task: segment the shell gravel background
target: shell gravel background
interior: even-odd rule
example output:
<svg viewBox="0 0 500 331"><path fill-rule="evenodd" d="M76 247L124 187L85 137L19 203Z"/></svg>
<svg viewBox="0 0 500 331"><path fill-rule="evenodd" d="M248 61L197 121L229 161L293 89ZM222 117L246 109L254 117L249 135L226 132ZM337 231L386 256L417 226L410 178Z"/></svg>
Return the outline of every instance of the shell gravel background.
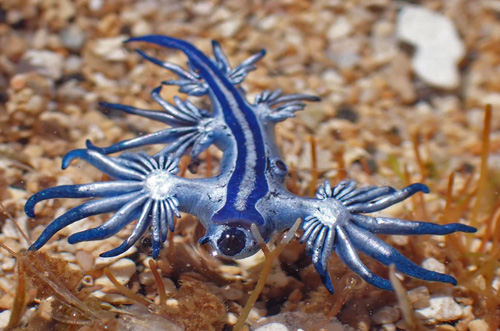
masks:
<svg viewBox="0 0 500 331"><path fill-rule="evenodd" d="M210 39L219 40L233 65L264 47L268 53L244 82L250 100L266 88L321 95L322 102L308 105L305 111L279 125L276 133L285 159L297 175L296 190L306 195L313 179L310 137L315 138L320 177L336 181L346 176L361 183L402 187L410 181L425 181L433 192L425 196L425 211L417 198L390 209L385 215L433 221L467 221L472 214L466 208L454 219L443 219L449 173L455 172L454 198L459 202L468 192L468 180L478 182L485 103L494 105L489 162L488 192L476 219L487 219L498 199L500 184L500 115L500 7L497 1L480 0L392 1L387 0L253 1L0 0L0 198L6 209L33 241L51 220L80 202L67 200L48 201L37 207L37 220L29 220L23 213L24 200L35 192L54 185L87 183L104 179L100 173L80 161L62 172L60 159L71 149L84 147L86 138L101 146L163 128L156 122L99 109L98 101L114 102L158 109L148 96L152 88L173 75L141 59L132 49L137 46L161 58L181 64L186 61L182 54L141 45L122 46L123 39L153 33L184 38L210 54ZM329 263L338 294L330 296L323 287L299 244L293 241L276 262L267 285L249 318L253 326L259 318L274 315L259 324L275 322L290 328L341 330L351 327L362 330L387 330L406 329L395 295L361 283L334 255ZM459 288L403 278L409 299L426 326L438 330L494 330L495 317L480 289L489 293L498 291L498 266L493 256L493 279L474 279L475 290L465 284L466 277L479 268L477 261L491 254L489 242L479 251L487 226L480 222L478 235L449 237L453 240L465 240L479 257L471 260L449 248L450 241L443 238L386 236L386 240L415 261L435 270L444 269L459 279ZM168 291L174 293L185 275L203 283L212 301L225 303L222 312L215 303L211 308L223 317L209 323L214 330L233 325L258 277L262 255L240 263L216 260L195 242L204 231L191 217L185 217L176 223L177 230L158 262ZM148 261L148 240L117 259L99 259L98 254L118 245L129 233L130 227L104 242L69 245L65 240L70 233L101 224L105 217L93 217L62 230L43 250L66 261L72 270L85 276L85 283L101 301L116 305L133 303L118 292L103 273L104 266L134 291L155 301L158 293ZM433 87L412 70L412 59L420 50L397 39L398 12L409 6L420 6L449 19L466 52L458 64L459 75L453 89ZM15 259L2 249L0 255L0 324L7 325L16 285ZM2 215L0 241L18 253L28 247L7 216ZM43 307L33 303L36 295L29 291L30 306L24 324ZM452 46L435 42L430 53L438 57ZM167 100L178 94L177 88L165 88L161 91ZM369 267L386 277L387 269L367 260ZM196 302L172 299L196 310ZM174 321L189 330L189 319ZM134 309L130 314L136 316L149 313ZM336 315L344 326L323 314ZM215 163L220 152L211 148ZM149 323L158 327L161 323L152 318ZM204 162L197 173L206 173ZM45 321L56 317L48 311Z"/></svg>

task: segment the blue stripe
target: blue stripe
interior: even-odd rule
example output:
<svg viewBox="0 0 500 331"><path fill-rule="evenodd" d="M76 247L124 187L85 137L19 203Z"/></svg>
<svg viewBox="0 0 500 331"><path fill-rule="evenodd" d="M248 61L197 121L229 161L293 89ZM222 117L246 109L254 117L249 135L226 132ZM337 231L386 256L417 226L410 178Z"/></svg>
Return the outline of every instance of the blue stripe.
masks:
<svg viewBox="0 0 500 331"><path fill-rule="evenodd" d="M235 168L227 187L227 199L225 204L214 216L213 221L223 223L237 220L242 223L255 223L262 226L265 220L255 208L255 204L268 193L268 185L265 174L266 168L266 158L265 147L259 122L253 111L236 88L205 54L185 41L165 36L154 35L129 39L129 41L143 41L181 50L187 55L193 67L197 68L201 77L207 82L214 96L220 103L225 121L236 139L237 153ZM247 184L253 184L251 190L247 192ZM255 151L248 149L254 147Z"/></svg>

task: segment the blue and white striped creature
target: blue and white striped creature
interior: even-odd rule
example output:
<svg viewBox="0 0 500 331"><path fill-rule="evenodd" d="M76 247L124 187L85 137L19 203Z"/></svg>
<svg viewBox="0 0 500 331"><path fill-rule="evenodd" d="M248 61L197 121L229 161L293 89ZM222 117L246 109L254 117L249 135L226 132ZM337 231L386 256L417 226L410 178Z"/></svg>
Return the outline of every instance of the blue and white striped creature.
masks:
<svg viewBox="0 0 500 331"><path fill-rule="evenodd" d="M211 112L199 108L190 102L175 98L173 105L160 97L160 88L153 89L152 98L162 106L163 111L146 110L118 104L103 104L104 106L165 123L169 126L163 130L121 142L105 148L99 148L88 142L87 149L72 150L64 157L62 168L67 168L73 159L83 159L113 179L109 181L78 185L66 185L45 189L31 196L24 207L28 216L34 217L34 206L41 201L56 198L92 198L86 202L70 210L50 223L33 245L31 250L38 250L62 228L93 215L115 212L113 216L101 226L73 234L67 240L72 244L84 241L101 240L114 235L130 223L137 220L131 235L118 247L100 255L110 257L123 253L137 242L149 228L152 235L152 254L156 259L169 231L174 231L174 215L179 217L181 212L195 215L206 228L206 233L199 244L210 244L218 254L235 259L251 256L259 250L259 246L250 229L254 223L266 241L275 233L291 227L300 217L304 231L301 238L325 286L330 292L334 291L328 272L328 260L334 250L343 262L370 284L389 291L393 288L388 280L374 274L364 265L358 255L359 251L387 265L394 264L398 271L419 279L457 284L454 277L420 268L374 234L420 235L425 234L444 235L458 231L475 232L475 228L458 223L442 225L383 217L372 217L365 214L377 212L406 199L417 192L429 192L424 184L413 184L400 190L389 187L369 186L358 188L353 180L343 181L333 188L327 180L318 190L315 198L298 196L288 191L284 185L288 172L275 141L274 130L277 123L294 116L294 112L304 109L304 101L319 101L318 97L302 94L283 95L280 90L264 92L257 96L253 104L246 100L240 84L266 52L260 51L232 69L218 42L213 41L214 61L188 42L167 36L149 35L128 40L128 42L145 42L182 51L188 58L188 71L176 65L158 60L138 51L146 59L177 74L180 79L165 81L165 85L178 85L181 92L194 96L209 96L212 106ZM190 179L177 176L179 159L188 152L193 160L213 143L223 152L219 174L213 178ZM144 152L134 153L126 152L114 157L107 155L151 144L166 145L161 151L151 156Z"/></svg>

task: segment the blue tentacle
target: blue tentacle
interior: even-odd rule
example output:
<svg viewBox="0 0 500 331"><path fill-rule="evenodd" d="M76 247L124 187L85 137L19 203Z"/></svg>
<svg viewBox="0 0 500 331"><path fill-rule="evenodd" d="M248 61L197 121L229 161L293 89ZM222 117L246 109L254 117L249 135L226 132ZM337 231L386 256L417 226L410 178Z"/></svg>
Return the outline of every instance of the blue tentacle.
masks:
<svg viewBox="0 0 500 331"><path fill-rule="evenodd" d="M163 61L161 61L148 55L140 50L136 49L134 50L141 56L147 60L157 65L173 72L179 76L180 77L187 80L194 80L198 79L198 78L187 71L180 66L169 62Z"/></svg>
<svg viewBox="0 0 500 331"><path fill-rule="evenodd" d="M156 160L151 157L146 153L141 151L136 154L137 157L137 161L141 163L145 168L149 169L149 172L154 172L152 171L158 170L158 165Z"/></svg>
<svg viewBox="0 0 500 331"><path fill-rule="evenodd" d="M191 95L200 96L206 94L208 90L208 85L200 77L197 73L191 61L188 62L188 71L177 65L161 61L147 55L140 50L136 50L141 56L150 61L177 74L180 79L169 80L162 83L168 85L178 85L181 92ZM254 64L262 58L265 54L265 50L262 50L246 59L232 70L229 62L220 45L217 41L212 41L213 52L215 57L214 65L230 80L232 84L237 85L241 83L250 71L255 70ZM167 47L180 49L186 53L190 59L194 53L186 50L187 46L192 46L183 40L165 36L153 35L143 37L131 38L126 42L137 41L143 41L161 45Z"/></svg>
<svg viewBox="0 0 500 331"><path fill-rule="evenodd" d="M352 180L348 180L348 181L341 182L340 184L344 184L337 190L337 186L333 189L333 193L332 195L335 199L342 200L342 197L354 191L356 187L357 183L356 182Z"/></svg>
<svg viewBox="0 0 500 331"><path fill-rule="evenodd" d="M137 194L134 196L130 196L129 201L114 214L110 219L100 226L73 234L68 239L68 243L73 244L85 241L102 240L110 237L122 230L126 225L134 220L135 212L144 202L147 198L147 196L143 194Z"/></svg>
<svg viewBox="0 0 500 331"><path fill-rule="evenodd" d="M173 215L174 215L180 219L181 215L178 208L179 204L178 200L174 197L171 197L166 200L167 206L167 210L169 210L169 218L167 223L169 227L169 230L173 232L174 230L174 225L175 227L174 220Z"/></svg>
<svg viewBox="0 0 500 331"><path fill-rule="evenodd" d="M132 169L124 167L113 159L96 151L87 149L78 149L68 152L64 157L62 163L62 169L66 169L74 159L81 159L87 162L103 172L107 175L115 179L124 180L136 180L140 181L144 179L144 175Z"/></svg>
<svg viewBox="0 0 500 331"><path fill-rule="evenodd" d="M304 94L297 94L283 95L281 90L278 89L272 92L267 90L256 96L254 103L260 111L263 111L266 115L267 119L273 122L280 122L287 118L294 117L294 112L305 109L305 103L301 101L320 101L320 98L315 96ZM273 107L278 104L280 106Z"/></svg>
<svg viewBox="0 0 500 331"><path fill-rule="evenodd" d="M317 237L319 233L322 229L323 228L323 224L321 222L314 226L315 227L311 230L308 240L307 238L306 246L305 250L307 255L310 256L313 254L313 246L316 241ZM304 242L302 241L301 241L302 243Z"/></svg>
<svg viewBox="0 0 500 331"><path fill-rule="evenodd" d="M333 294L334 290L329 273L328 268L328 262L332 252L335 247L336 229L324 226L317 238L313 251L312 261L325 287Z"/></svg>
<svg viewBox="0 0 500 331"><path fill-rule="evenodd" d="M152 223L151 227L152 233L152 254L153 258L157 258L158 255L162 245L161 236L161 230L162 232L159 212L160 206L159 208L160 202L161 201L156 200L153 202L152 213Z"/></svg>
<svg viewBox="0 0 500 331"><path fill-rule="evenodd" d="M308 216L304 218L303 228L305 231L301 239L301 243L307 241L306 248L306 255L312 255L312 261L326 288L333 294L334 290L331 281L328 270L328 262L335 246L336 232L336 228L324 225L316 216Z"/></svg>
<svg viewBox="0 0 500 331"><path fill-rule="evenodd" d="M338 240L335 249L337 254L344 264L357 274L367 282L372 285L379 288L387 290L393 290L391 283L387 280L375 274L368 269L363 263L356 252L345 231L342 227L338 227L337 232Z"/></svg>
<svg viewBox="0 0 500 331"><path fill-rule="evenodd" d="M218 66L221 71L227 74L230 71L231 67L227 57L223 51L219 42L215 40L212 40L212 46L214 55Z"/></svg>
<svg viewBox="0 0 500 331"><path fill-rule="evenodd" d="M252 71L257 68L253 65L262 58L266 54L266 50L260 50L259 52L251 56L238 65L229 72L229 78L232 83L236 85L240 84L246 77L250 71Z"/></svg>
<svg viewBox="0 0 500 331"><path fill-rule="evenodd" d="M442 225L433 223L403 220L402 219L385 217L372 217L364 215L355 214L351 215L351 220L358 226L373 233L380 234L411 235L422 235L426 234L439 235L444 235L456 232L462 232L473 233L478 230L474 228L460 223L454 223Z"/></svg>
<svg viewBox="0 0 500 331"><path fill-rule="evenodd" d="M429 188L425 185L420 183L416 183L406 187L387 196L381 198L375 201L370 202L366 203L359 203L347 206L347 209L352 213L369 213L379 211L404 200L418 192L429 193Z"/></svg>
<svg viewBox="0 0 500 331"><path fill-rule="evenodd" d="M193 60L206 59L207 57L200 51L188 42L183 40L172 37L161 35L146 35L148 36L133 37L124 42L133 42L137 41L141 42L145 42L169 48L177 49L181 51L187 55L190 61L191 66L193 64Z"/></svg>
<svg viewBox="0 0 500 331"><path fill-rule="evenodd" d="M320 231L317 236L312 248L312 260L315 265L320 265L321 256L323 248L325 243L325 239L329 230L329 228L323 225ZM323 267L323 265L320 266Z"/></svg>
<svg viewBox="0 0 500 331"><path fill-rule="evenodd" d="M140 164L137 163L135 157L136 153L126 152L125 152L120 155L114 159L115 161L116 162L125 167L130 168L142 174L147 176L149 174L149 170L145 168Z"/></svg>
<svg viewBox="0 0 500 331"><path fill-rule="evenodd" d="M208 93L208 84L199 77L196 81L178 80L169 80L161 82L164 85L175 85L179 86L179 92L187 94L193 96L202 96Z"/></svg>
<svg viewBox="0 0 500 331"><path fill-rule="evenodd" d="M209 89L209 84L205 81L207 73L204 74L200 72L198 74L196 71L199 67L201 63L208 65L219 71L216 64L194 46L183 40L167 36L159 35L146 35L148 36L135 37L128 40L125 42L131 42L138 41L150 43L169 48L177 49L186 54L189 60L188 62L189 72L196 79L182 79L178 81L167 81L163 84L174 84L180 86L180 91L191 95L205 95ZM196 77L198 76L203 78L203 80Z"/></svg>
<svg viewBox="0 0 500 331"><path fill-rule="evenodd" d="M147 60L175 73L181 79L173 79L161 82L164 85L175 85L179 86L179 91L186 94L196 96L201 96L206 94L208 90L208 85L201 78L191 67L188 62L189 70L186 70L180 66L172 63L161 61L155 58L149 56L143 52L136 49L137 53Z"/></svg>
<svg viewBox="0 0 500 331"><path fill-rule="evenodd" d="M326 237L324 241L323 248L319 262L319 263L322 267L324 270L328 270L328 262L335 247L337 234L336 228L331 228L331 226L328 230Z"/></svg>
<svg viewBox="0 0 500 331"><path fill-rule="evenodd" d="M101 257L113 257L119 255L123 253L132 247L143 235L147 231L148 227L151 222L150 213L153 200L149 199L143 204L142 211L139 217L136 225L130 236L119 246L113 249L106 252L100 254Z"/></svg>
<svg viewBox="0 0 500 331"><path fill-rule="evenodd" d="M171 217L171 213L168 211L167 206L168 203L164 200L161 200L159 204L159 214L160 224L161 234L160 238L161 242L165 242L166 239L168 234L169 226L169 218Z"/></svg>
<svg viewBox="0 0 500 331"><path fill-rule="evenodd" d="M265 54L265 50L261 50L260 52L255 54L251 56L245 60L239 65L232 69L229 76L231 82L236 85L242 83L250 71L257 69L252 63L258 62Z"/></svg>
<svg viewBox="0 0 500 331"><path fill-rule="evenodd" d="M280 106L274 109L276 113L284 112L288 113L291 115L295 116L293 113L304 109L306 105L305 103L296 101L294 102L290 102L286 104Z"/></svg>
<svg viewBox="0 0 500 331"><path fill-rule="evenodd" d="M309 238L312 232L316 227L317 226L321 225L321 222L315 217L309 216L305 218L303 225L304 233L301 238L301 243L302 243L306 242Z"/></svg>
<svg viewBox="0 0 500 331"><path fill-rule="evenodd" d="M198 136L193 144L190 154L191 158L195 159L204 151L211 145L213 144L214 140L214 136L212 133L208 132L209 133L203 133L198 135Z"/></svg>
<svg viewBox="0 0 500 331"><path fill-rule="evenodd" d="M30 217L35 218L34 206L38 203L45 200L59 198L86 198L103 197L116 196L117 192L126 193L137 191L143 188L143 184L141 182L131 181L117 181L115 182L100 182L88 184L74 185L63 185L45 189L34 194L28 199L25 205L25 213Z"/></svg>
<svg viewBox="0 0 500 331"><path fill-rule="evenodd" d="M163 155L159 157L159 160L163 160L163 164L162 165L160 161L160 168L166 170L171 173L175 174L179 171L178 164L178 158L175 157L175 155Z"/></svg>
<svg viewBox="0 0 500 331"><path fill-rule="evenodd" d="M280 103L286 103L298 101L303 100L308 101L317 102L321 100L321 98L317 96L305 94L295 93L293 94L281 95L278 97L268 102L269 105L274 105Z"/></svg>
<svg viewBox="0 0 500 331"><path fill-rule="evenodd" d="M323 268L323 267L317 264L313 264L315 265L315 268L323 284L332 295L334 292L334 288L327 268Z"/></svg>
<svg viewBox="0 0 500 331"><path fill-rule="evenodd" d="M103 154L110 154L122 151L128 149L140 147L148 145L159 144L166 144L175 141L180 138L186 135L197 131L196 127L182 127L178 128L170 128L138 137L123 141L112 145L108 147L98 147L94 145L87 139L87 148L91 150L96 150Z"/></svg>
<svg viewBox="0 0 500 331"><path fill-rule="evenodd" d="M387 186L383 187L372 187L368 190L363 190L363 188L358 189L345 196L341 199L342 203L347 206L359 203L369 202L377 198L396 192L394 188Z"/></svg>
<svg viewBox="0 0 500 331"><path fill-rule="evenodd" d="M387 266L394 264L397 270L410 276L420 279L430 281L437 281L456 285L457 281L454 277L425 269L417 265L405 257L394 248L389 245L376 236L369 233L353 224L352 224L344 228L355 248L359 250L378 261Z"/></svg>
<svg viewBox="0 0 500 331"><path fill-rule="evenodd" d="M177 104L174 106L162 98L160 94L161 90L161 87L156 87L151 93L151 97L159 104L163 107L165 111L174 117L180 119L193 125L198 123L201 118L193 115L192 113L187 112L184 103L191 103L188 101L184 101L178 97L174 97L174 102Z"/></svg>
<svg viewBox="0 0 500 331"><path fill-rule="evenodd" d="M342 199L343 203L344 202L352 197L356 196L379 187L372 185L367 185L369 186L365 186L358 188L357 188L351 192L345 195ZM395 191L395 189L392 190Z"/></svg>
<svg viewBox="0 0 500 331"><path fill-rule="evenodd" d="M188 100L184 101L180 98L176 96L174 98L174 103L176 104L176 108L179 112L181 114L185 117L191 119L194 124L197 124L202 118L202 116L200 110L192 103Z"/></svg>
<svg viewBox="0 0 500 331"><path fill-rule="evenodd" d="M147 110L134 107L126 105L108 103L104 102L100 102L99 105L103 107L117 110L125 112L129 114L137 115L143 117L148 118L152 120L160 122L176 127L180 126L184 126L192 124L192 121L187 121L183 119L170 115L165 112L154 110Z"/></svg>
<svg viewBox="0 0 500 331"><path fill-rule="evenodd" d="M154 155L155 157L160 156L164 156L172 153L174 157L179 159L186 151L190 146L194 144L199 134L197 133L191 133L180 138L175 142L167 146Z"/></svg>
<svg viewBox="0 0 500 331"><path fill-rule="evenodd" d="M137 196L137 193L131 193L123 195L96 200L92 200L75 207L57 218L48 225L37 240L33 244L30 248L30 250L38 250L54 235L63 228L75 222L94 215L102 214L117 210L121 206L130 200L131 196Z"/></svg>
<svg viewBox="0 0 500 331"><path fill-rule="evenodd" d="M327 196L334 197L337 199L340 194L344 195L348 194L353 191L356 184L357 183L352 180L343 180L332 189L332 192L326 192Z"/></svg>

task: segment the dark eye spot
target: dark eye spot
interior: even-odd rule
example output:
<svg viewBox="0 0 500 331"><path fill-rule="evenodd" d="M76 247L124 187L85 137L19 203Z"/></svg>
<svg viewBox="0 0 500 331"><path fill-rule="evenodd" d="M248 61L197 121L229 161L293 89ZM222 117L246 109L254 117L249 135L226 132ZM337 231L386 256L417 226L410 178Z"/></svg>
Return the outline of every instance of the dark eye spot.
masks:
<svg viewBox="0 0 500 331"><path fill-rule="evenodd" d="M234 256L241 252L244 248L246 244L246 236L244 232L236 228L231 228L224 231L221 235L217 242L217 246L219 251L223 254L227 256Z"/></svg>
<svg viewBox="0 0 500 331"><path fill-rule="evenodd" d="M280 170L284 172L288 171L287 170L287 168L284 162L280 160L276 160L275 162L275 166Z"/></svg>

